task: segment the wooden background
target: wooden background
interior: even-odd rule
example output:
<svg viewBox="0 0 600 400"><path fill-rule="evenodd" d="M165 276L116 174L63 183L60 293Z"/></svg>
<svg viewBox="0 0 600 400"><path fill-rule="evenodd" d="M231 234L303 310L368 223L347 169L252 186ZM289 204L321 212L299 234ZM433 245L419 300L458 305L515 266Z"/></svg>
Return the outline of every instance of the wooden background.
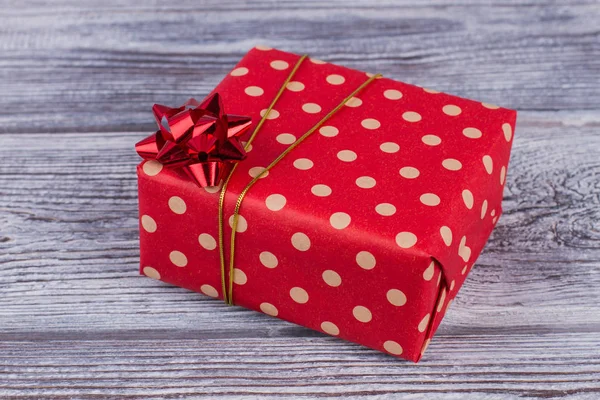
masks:
<svg viewBox="0 0 600 400"><path fill-rule="evenodd" d="M0 369L0 398L205 398L210 399L315 398L410 399L600 398L600 1L504 1L384 0L291 0L269 1L199 0L158 1L0 0ZM421 363L415 365L262 315L235 307L137 275L138 239L134 143L154 129L150 108L152 103L178 104L191 96L203 97L254 44L269 45L429 87L520 110L504 203L506 212Z"/></svg>

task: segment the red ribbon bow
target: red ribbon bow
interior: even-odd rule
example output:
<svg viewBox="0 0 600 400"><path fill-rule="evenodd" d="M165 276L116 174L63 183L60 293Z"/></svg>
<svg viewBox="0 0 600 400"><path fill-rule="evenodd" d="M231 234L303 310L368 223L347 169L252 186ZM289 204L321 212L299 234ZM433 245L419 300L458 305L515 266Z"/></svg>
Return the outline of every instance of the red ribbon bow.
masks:
<svg viewBox="0 0 600 400"><path fill-rule="evenodd" d="M200 104L194 99L188 100L183 106L176 108L155 104L152 109L159 128L157 132L139 142L135 146L137 153L146 160L155 160L167 167L174 168L182 168L196 184L202 187L218 185L221 179L234 163L243 160L246 156L246 152L239 140L242 135L248 131L251 124L251 118L246 116L224 114L221 96L217 93L208 97Z"/></svg>

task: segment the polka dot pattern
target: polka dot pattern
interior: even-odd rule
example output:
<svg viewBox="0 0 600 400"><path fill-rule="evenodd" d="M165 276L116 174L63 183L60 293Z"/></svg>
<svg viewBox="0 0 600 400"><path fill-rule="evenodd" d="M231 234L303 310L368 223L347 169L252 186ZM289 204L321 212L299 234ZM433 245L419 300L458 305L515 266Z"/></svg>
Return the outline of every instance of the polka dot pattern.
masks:
<svg viewBox="0 0 600 400"><path fill-rule="evenodd" d="M219 296L218 292L213 286L206 284L205 284L200 287L200 291L204 294L211 297L216 298Z"/></svg>
<svg viewBox="0 0 600 400"><path fill-rule="evenodd" d="M373 254L367 251L360 251L356 256L356 263L362 268L366 270L370 270L376 267L376 260Z"/></svg>
<svg viewBox="0 0 600 400"><path fill-rule="evenodd" d="M365 129L371 130L375 130L381 127L381 123L377 120L372 118L367 118L362 121L361 124Z"/></svg>
<svg viewBox="0 0 600 400"><path fill-rule="evenodd" d="M154 219L151 217L147 215L143 215L141 218L141 223L144 230L149 233L155 233L157 229L157 225Z"/></svg>
<svg viewBox="0 0 600 400"><path fill-rule="evenodd" d="M147 161L142 165L142 169L144 173L148 176L155 176L160 173L163 168L162 164L156 161L152 160L148 161Z"/></svg>
<svg viewBox="0 0 600 400"><path fill-rule="evenodd" d="M302 288L298 287L295 287L290 290L290 296L293 300L295 302L299 304L304 304L308 302L309 298L309 296L306 290Z"/></svg>
<svg viewBox="0 0 600 400"><path fill-rule="evenodd" d="M143 268L143 273L147 276L153 279L159 280L161 279L161 275L160 274L155 268L149 267L148 266Z"/></svg>
<svg viewBox="0 0 600 400"><path fill-rule="evenodd" d="M325 283L328 285L332 287L337 287L341 285L342 281L340 275L336 272L332 270L327 270L322 273L322 277Z"/></svg>
<svg viewBox="0 0 600 400"><path fill-rule="evenodd" d="M287 200L283 195L279 194L272 194L267 197L265 202L268 209L272 211L279 211L285 207Z"/></svg>
<svg viewBox="0 0 600 400"><path fill-rule="evenodd" d="M215 250L217 246L217 242L213 236L207 233L203 233L199 235L198 240L201 247L207 250Z"/></svg>
<svg viewBox="0 0 600 400"><path fill-rule="evenodd" d="M237 77L247 75L249 71L248 68L244 67L240 67L231 71L230 75L233 76Z"/></svg>
<svg viewBox="0 0 600 400"><path fill-rule="evenodd" d="M324 321L321 325L321 330L326 333L330 335L335 336L339 335L340 331L338 327L333 323L328 321Z"/></svg>
<svg viewBox="0 0 600 400"><path fill-rule="evenodd" d="M372 314L370 310L367 307L359 305L359 306L354 307L353 311L353 315L355 319L363 323L367 323L371 321L372 319Z"/></svg>
<svg viewBox="0 0 600 400"><path fill-rule="evenodd" d="M185 201L180 197L176 196L172 196L168 201L168 205L172 212L180 215L185 213L187 208Z"/></svg>
<svg viewBox="0 0 600 400"><path fill-rule="evenodd" d="M332 214L330 218L330 223L332 227L339 230L347 228L350 225L351 221L351 217L347 213L341 212L337 212L333 214Z"/></svg>
<svg viewBox="0 0 600 400"><path fill-rule="evenodd" d="M268 315L275 317L278 315L278 309L272 304L266 302L262 302L259 307L262 312Z"/></svg>
<svg viewBox="0 0 600 400"><path fill-rule="evenodd" d="M276 256L272 253L267 251L264 251L260 253L259 257L261 264L267 268L268 268L272 269L277 267L278 265L278 260Z"/></svg>
<svg viewBox="0 0 600 400"><path fill-rule="evenodd" d="M295 149L246 195L239 224L233 278L235 299L253 309L289 320L331 335L354 340L393 355L416 359L436 329L439 320L460 288L492 227L499 217L515 120L511 111L404 84L383 77L354 97L299 147ZM164 185L181 174L154 161L142 162L138 169L140 184L140 228L142 274L174 284L189 287L211 297L222 297L220 280L214 273L219 264L218 230L213 218L221 187L198 189L186 184ZM279 153L292 144L366 78L365 74L314 60L306 62L288 83L244 161L240 163L226 199L225 251L228 255L232 211L236 194ZM279 51L255 49L235 67L217 89L226 95L226 110L252 117L254 127L298 58ZM437 296L445 289L438 307L434 306Z"/></svg>

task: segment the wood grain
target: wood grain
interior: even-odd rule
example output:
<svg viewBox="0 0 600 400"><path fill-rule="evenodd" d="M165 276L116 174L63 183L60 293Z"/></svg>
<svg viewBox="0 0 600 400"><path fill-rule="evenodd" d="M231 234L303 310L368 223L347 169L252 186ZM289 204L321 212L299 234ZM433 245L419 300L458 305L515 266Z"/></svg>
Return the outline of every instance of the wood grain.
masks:
<svg viewBox="0 0 600 400"><path fill-rule="evenodd" d="M172 5L111 0L86 2L62 0L50 3L8 0L0 8L0 248L0 398L62 399L99 398L358 398L365 399L430 398L459 399L556 398L595 399L600 397L600 122L600 34L597 27L600 5L597 1L547 2L504 1L491 4L471 0L449 3L429 0L416 3L407 1L180 1ZM256 42L294 51L307 51L323 59L462 95L516 108L520 111L504 204L505 214L445 319L422 362L415 365L269 317L235 307L137 275L138 233L134 143L153 129L149 107L154 101L174 105L192 95L202 98Z"/></svg>

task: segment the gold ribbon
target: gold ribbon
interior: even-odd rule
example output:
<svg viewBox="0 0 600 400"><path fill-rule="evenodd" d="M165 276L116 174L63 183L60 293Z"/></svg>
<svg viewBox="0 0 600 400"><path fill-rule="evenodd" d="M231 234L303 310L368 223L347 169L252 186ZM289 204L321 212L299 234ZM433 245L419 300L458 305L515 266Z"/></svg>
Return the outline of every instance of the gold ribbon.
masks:
<svg viewBox="0 0 600 400"><path fill-rule="evenodd" d="M228 184L238 164L235 164L223 184L219 199L218 218L219 254L220 258L221 278L223 297L224 301L229 305L233 305L233 279L235 260L235 241L240 209L245 196L252 186L265 174L276 165L288 154L305 140L334 115L350 100L372 82L383 75L375 74L365 81L311 128L292 144L288 147L262 171L249 182L240 193L237 199L233 216L232 230L230 244L230 252L229 267L227 271L225 264L223 231L224 223L224 201ZM266 121L269 114L284 92L287 85L296 73L302 63L309 55L304 54L297 62L259 122L245 146L245 150L247 150Z"/></svg>

